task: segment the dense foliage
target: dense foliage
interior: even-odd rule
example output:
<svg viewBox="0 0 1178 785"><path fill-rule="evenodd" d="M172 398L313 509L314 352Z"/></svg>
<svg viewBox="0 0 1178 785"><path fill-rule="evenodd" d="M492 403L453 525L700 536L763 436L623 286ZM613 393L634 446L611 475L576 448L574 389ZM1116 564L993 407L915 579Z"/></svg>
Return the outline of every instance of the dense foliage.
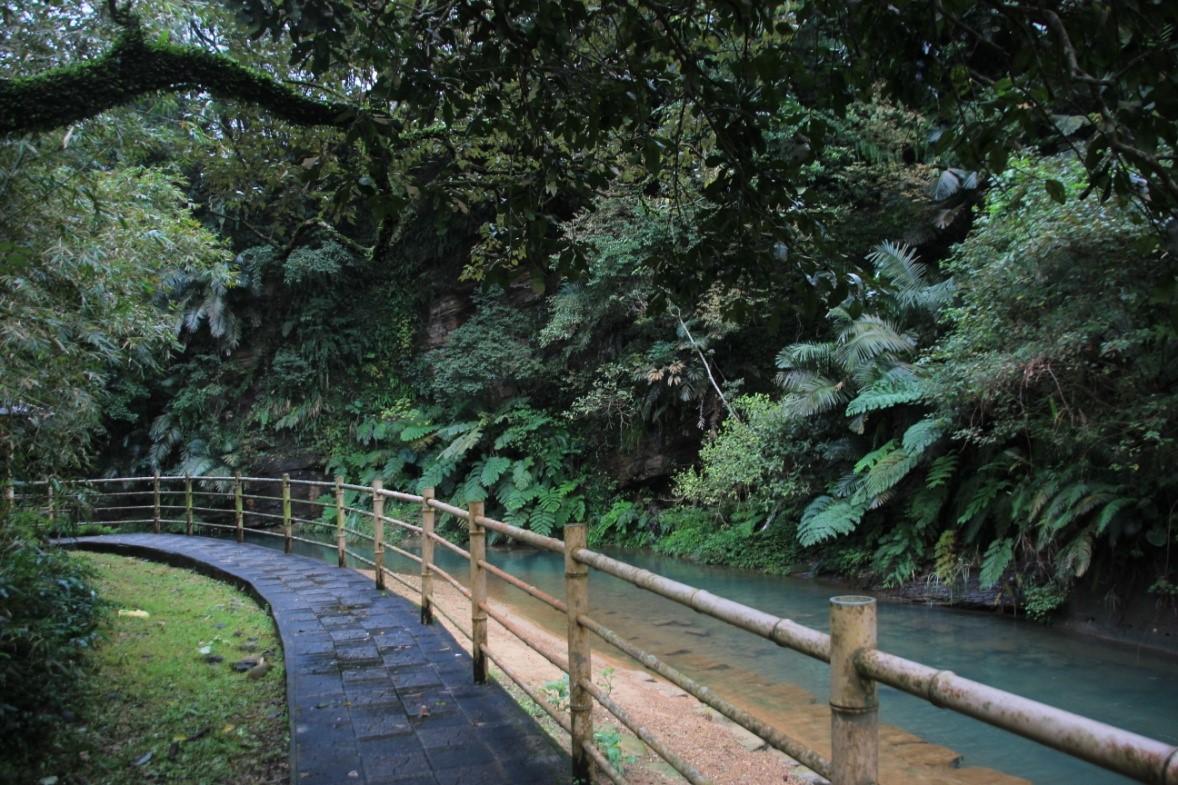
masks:
<svg viewBox="0 0 1178 785"><path fill-rule="evenodd" d="M1170 3L907 2L496 2L392 4L301 1L133 4L70 12L53 2L0 2L0 81L5 362L0 397L8 474L32 474L84 465L83 443L101 432L104 469L212 474L289 467L436 493L457 503L484 498L492 515L549 534L571 521L590 520L595 538L775 571L813 564L882 584L979 585L999 599L1050 608L1078 578L1131 572L1162 596L1174 595L1175 295L1176 8ZM156 64L149 81L117 63Z"/></svg>
<svg viewBox="0 0 1178 785"><path fill-rule="evenodd" d="M96 641L100 601L90 586L88 569L70 554L47 544L44 527L36 517L10 511L1 521L0 534L0 729L6 740L0 758L0 778L15 783L29 758L48 742L52 729L62 721L62 715L77 708L87 653Z"/></svg>

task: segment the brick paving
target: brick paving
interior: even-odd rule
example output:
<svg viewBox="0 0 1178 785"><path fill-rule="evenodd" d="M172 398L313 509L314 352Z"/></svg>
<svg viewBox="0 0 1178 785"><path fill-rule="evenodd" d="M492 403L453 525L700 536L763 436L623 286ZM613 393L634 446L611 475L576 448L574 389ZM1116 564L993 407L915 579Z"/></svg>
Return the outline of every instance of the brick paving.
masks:
<svg viewBox="0 0 1178 785"><path fill-rule="evenodd" d="M570 782L569 758L498 684L474 685L470 657L443 627L420 625L418 608L403 598L376 590L372 582L355 571L257 546L203 537L157 534L129 534L76 538L67 544L83 549L131 555L192 569L239 585L271 609L283 645L292 743L292 785L560 785Z"/></svg>

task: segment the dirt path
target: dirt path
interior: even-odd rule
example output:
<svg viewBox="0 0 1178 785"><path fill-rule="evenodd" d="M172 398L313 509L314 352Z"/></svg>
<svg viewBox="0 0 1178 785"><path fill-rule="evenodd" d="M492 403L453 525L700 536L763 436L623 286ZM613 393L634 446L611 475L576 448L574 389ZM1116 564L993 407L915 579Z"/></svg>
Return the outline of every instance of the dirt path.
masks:
<svg viewBox="0 0 1178 785"><path fill-rule="evenodd" d="M612 698L630 712L637 722L691 762L717 785L792 785L823 780L670 683L630 661L622 661L596 648L592 656L596 683L607 687ZM1027 781L988 769L960 767L957 753L895 728L881 724L880 781L883 785L1028 785ZM776 709L769 714L762 708L744 704L743 708L829 758L830 713L827 706L817 704L811 693L790 684L758 684L758 693L769 697ZM562 678L562 672L492 619L489 624L488 648L523 681L538 691ZM597 706L594 719L597 730L611 726L622 731L620 743L626 778L633 785L660 785L683 782L682 778L603 709ZM469 603L456 589L435 581L435 606L445 612L436 616L467 646L469 625ZM524 630L532 643L554 654L564 650L565 641L496 602L493 606ZM418 604L421 598L416 578L404 576L412 588L390 579L387 587ZM447 616L460 622L457 629Z"/></svg>

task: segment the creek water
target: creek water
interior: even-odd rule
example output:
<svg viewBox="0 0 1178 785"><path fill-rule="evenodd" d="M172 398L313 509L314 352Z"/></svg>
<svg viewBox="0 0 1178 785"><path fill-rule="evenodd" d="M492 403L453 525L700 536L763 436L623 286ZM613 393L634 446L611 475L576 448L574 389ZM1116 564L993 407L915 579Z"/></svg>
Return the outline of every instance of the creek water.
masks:
<svg viewBox="0 0 1178 785"><path fill-rule="evenodd" d="M1178 744L1178 657L1062 632L1007 616L910 604L879 603L878 612L880 649L1172 744ZM826 664L782 648L595 571L590 575L591 616L636 644L728 696L771 713L766 685L786 683L806 688L820 704L828 700L828 670ZM1113 785L1132 781L886 687L880 687L880 720L960 753L962 765L994 768L1042 785ZM627 551L610 555L659 574L821 631L828 631L829 597L849 592L807 580L704 566L643 552ZM491 550L489 561L558 598L563 596L563 559L558 555L530 550ZM563 618L543 604L493 578L488 582L492 596L556 632L563 633ZM466 562L439 548L438 565L457 576L463 575ZM335 553L299 543L307 553L334 561ZM406 559L400 565L389 555L388 568L416 571ZM281 539L267 537L259 540L281 548Z"/></svg>

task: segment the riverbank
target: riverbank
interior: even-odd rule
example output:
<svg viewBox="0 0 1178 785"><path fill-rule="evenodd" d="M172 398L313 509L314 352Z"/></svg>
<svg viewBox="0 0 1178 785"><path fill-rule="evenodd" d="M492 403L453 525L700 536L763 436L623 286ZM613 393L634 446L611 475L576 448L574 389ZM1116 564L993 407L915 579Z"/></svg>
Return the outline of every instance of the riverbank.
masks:
<svg viewBox="0 0 1178 785"><path fill-rule="evenodd" d="M761 740L727 720L676 686L599 647L593 653L595 681L632 714L636 722L693 763L717 785L746 785L772 783L800 785L820 778L780 752L768 748ZM960 756L947 748L928 743L905 731L881 724L880 780L883 785L1026 785L1028 781L988 769L960 766ZM818 704L808 691L792 685L766 682L753 685L774 710L742 703L741 707L829 757L829 707ZM489 622L488 648L531 688L543 692L546 685L561 680L562 672L493 620ZM662 760L628 732L621 732L618 747L628 780L635 785L664 785L682 781ZM439 619L466 646L468 641L469 607L467 599L448 585L435 585ZM527 633L528 638L545 651L558 652L566 647L563 639L495 601L493 605ZM420 598L419 584L415 576L400 576L408 585L390 580L387 587L416 603ZM625 729L603 709L595 707L594 727ZM556 734L562 744L568 743L561 732Z"/></svg>

